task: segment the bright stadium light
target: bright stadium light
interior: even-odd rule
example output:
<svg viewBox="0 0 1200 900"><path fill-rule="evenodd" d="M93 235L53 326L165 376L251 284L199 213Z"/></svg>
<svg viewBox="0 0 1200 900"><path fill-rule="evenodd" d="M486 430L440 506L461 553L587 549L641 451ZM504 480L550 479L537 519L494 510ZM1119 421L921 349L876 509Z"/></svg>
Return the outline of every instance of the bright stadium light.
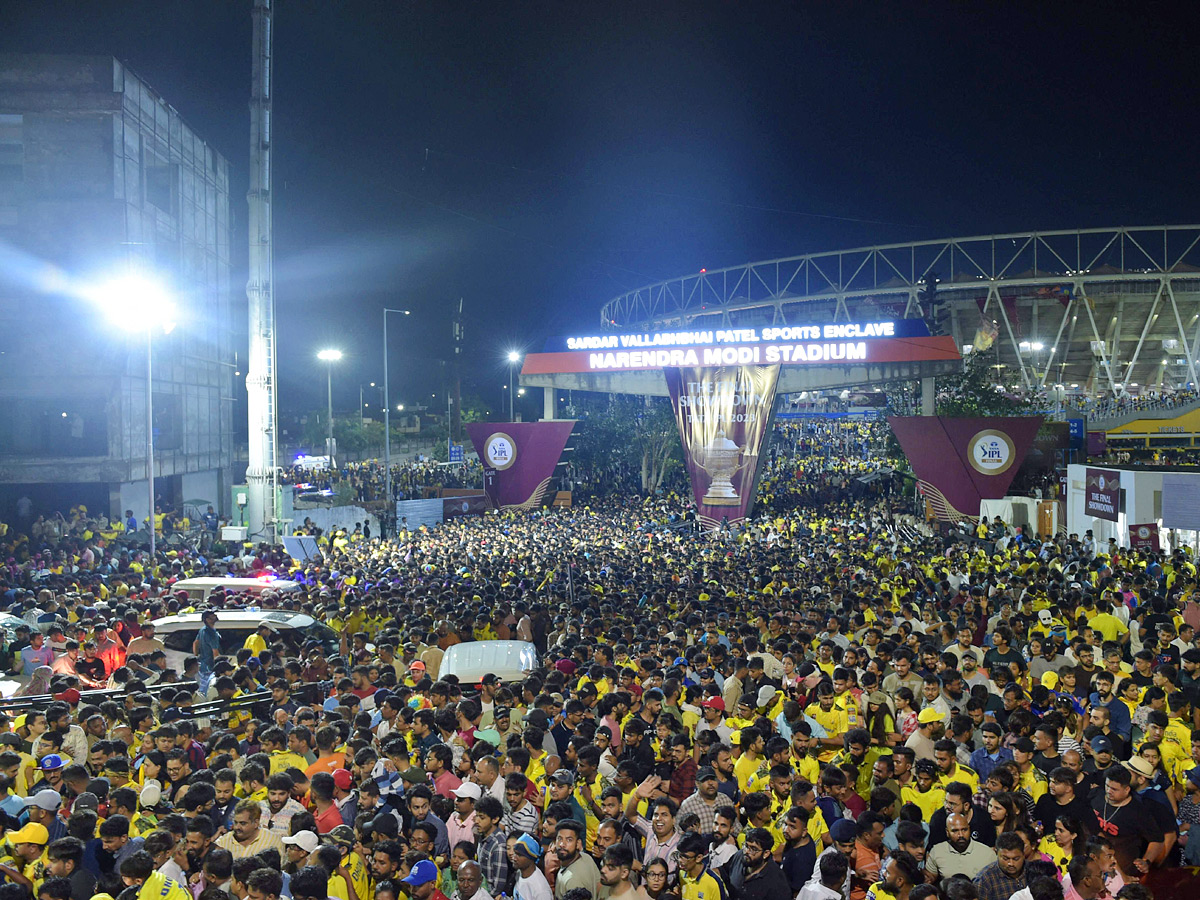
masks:
<svg viewBox="0 0 1200 900"><path fill-rule="evenodd" d="M1031 344L1032 349L1036 352L1041 352L1044 348L1044 344L1041 342L1035 342Z"/></svg>
<svg viewBox="0 0 1200 900"><path fill-rule="evenodd" d="M101 282L85 292L93 303L102 310L117 327L131 332L144 332L146 339L146 469L148 491L148 512L147 517L151 566L156 554L153 425L153 334L159 330L168 335L177 325L176 309L173 297L162 283L146 275L130 273Z"/></svg>
<svg viewBox="0 0 1200 900"><path fill-rule="evenodd" d="M342 351L335 349L324 349L318 352L317 357L320 361L333 362L340 361L343 357Z"/></svg>

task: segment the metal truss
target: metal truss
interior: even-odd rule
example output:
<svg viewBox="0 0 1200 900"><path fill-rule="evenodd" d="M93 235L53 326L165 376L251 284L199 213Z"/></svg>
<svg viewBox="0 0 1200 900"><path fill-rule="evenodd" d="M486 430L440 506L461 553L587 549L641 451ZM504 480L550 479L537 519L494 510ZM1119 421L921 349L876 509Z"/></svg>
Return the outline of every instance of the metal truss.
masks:
<svg viewBox="0 0 1200 900"><path fill-rule="evenodd" d="M655 330L694 326L727 327L922 317L920 292L929 276L938 279L938 299L949 301L949 330L964 349L997 332L986 354L996 367L997 381L1033 389L1060 384L1069 389L1116 392L1196 386L1200 336L1200 225L1028 232L879 246L790 257L701 272L643 287L612 299L601 310L601 327L607 330Z"/></svg>

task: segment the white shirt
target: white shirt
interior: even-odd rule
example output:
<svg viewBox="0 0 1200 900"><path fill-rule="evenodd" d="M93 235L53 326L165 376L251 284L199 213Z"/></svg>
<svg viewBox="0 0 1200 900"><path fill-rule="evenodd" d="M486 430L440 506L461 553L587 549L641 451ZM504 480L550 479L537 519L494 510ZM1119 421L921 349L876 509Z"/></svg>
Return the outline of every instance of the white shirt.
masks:
<svg viewBox="0 0 1200 900"><path fill-rule="evenodd" d="M545 876L540 869L535 868L530 877L519 876L514 887L514 900L553 900L553 893Z"/></svg>
<svg viewBox="0 0 1200 900"><path fill-rule="evenodd" d="M841 900L841 893L831 889L818 882L809 882L796 894L796 900Z"/></svg>

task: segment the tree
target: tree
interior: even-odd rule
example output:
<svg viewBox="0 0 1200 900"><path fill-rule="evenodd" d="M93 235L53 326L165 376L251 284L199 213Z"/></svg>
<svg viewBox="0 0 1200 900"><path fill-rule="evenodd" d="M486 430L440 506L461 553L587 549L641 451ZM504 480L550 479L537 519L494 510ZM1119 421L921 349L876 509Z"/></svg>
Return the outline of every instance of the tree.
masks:
<svg viewBox="0 0 1200 900"><path fill-rule="evenodd" d="M651 398L649 402L640 397L614 395L607 405L588 414L576 427L572 441L574 447L573 464L580 470L598 473L604 471L623 472L629 477L636 476L642 492L654 492L663 482L673 465L679 464L682 459L677 427L668 401L664 398Z"/></svg>

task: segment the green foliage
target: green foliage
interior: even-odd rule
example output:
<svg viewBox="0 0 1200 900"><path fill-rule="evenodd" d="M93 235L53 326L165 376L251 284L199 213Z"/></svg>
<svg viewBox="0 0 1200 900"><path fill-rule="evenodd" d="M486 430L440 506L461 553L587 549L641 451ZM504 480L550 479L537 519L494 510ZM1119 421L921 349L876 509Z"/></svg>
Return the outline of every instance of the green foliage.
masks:
<svg viewBox="0 0 1200 900"><path fill-rule="evenodd" d="M649 403L641 397L614 395L606 406L593 412L576 425L572 439L575 464L581 469L601 470L611 465L621 465L640 474L642 489L651 493L661 484L672 466L682 464L682 450L673 413L667 398L650 398Z"/></svg>
<svg viewBox="0 0 1200 900"><path fill-rule="evenodd" d="M936 411L939 416L956 417L1008 416L1032 415L1039 410L1030 401L1005 393L994 382L994 376L983 355L973 353L966 356L961 374L938 377Z"/></svg>

